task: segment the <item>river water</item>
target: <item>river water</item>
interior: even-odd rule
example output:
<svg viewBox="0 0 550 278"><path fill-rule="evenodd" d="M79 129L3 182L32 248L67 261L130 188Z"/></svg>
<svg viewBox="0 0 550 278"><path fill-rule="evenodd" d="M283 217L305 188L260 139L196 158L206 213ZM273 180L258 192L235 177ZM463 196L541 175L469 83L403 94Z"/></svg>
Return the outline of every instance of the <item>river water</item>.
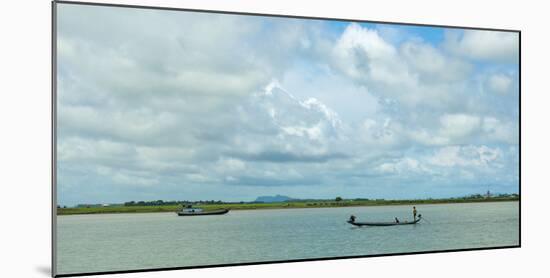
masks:
<svg viewBox="0 0 550 278"><path fill-rule="evenodd" d="M390 221L397 217L403 221L412 219L411 206L392 206L232 211L225 215L196 217L179 217L174 213L114 214L58 216L57 254L58 274L128 270L220 264L365 255L487 247L519 245L519 211L518 202L420 205L416 207L425 220L416 225L381 227L353 227L345 222L351 214L357 215L357 221Z"/></svg>

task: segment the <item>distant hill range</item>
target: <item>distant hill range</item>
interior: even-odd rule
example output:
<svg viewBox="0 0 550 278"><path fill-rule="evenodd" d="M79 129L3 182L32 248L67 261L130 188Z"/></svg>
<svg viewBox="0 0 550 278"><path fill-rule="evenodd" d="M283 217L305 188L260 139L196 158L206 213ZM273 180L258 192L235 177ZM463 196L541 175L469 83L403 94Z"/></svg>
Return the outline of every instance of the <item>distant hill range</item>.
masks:
<svg viewBox="0 0 550 278"><path fill-rule="evenodd" d="M258 196L254 202L271 203L278 202L282 202L294 200L298 200L297 199L286 196L280 195L277 195L273 196Z"/></svg>

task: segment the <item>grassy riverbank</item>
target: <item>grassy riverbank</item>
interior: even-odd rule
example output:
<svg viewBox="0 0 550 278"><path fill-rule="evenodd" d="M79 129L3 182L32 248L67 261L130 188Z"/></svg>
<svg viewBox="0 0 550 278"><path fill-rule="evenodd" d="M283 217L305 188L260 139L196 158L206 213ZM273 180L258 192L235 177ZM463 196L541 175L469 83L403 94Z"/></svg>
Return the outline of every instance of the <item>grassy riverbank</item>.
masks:
<svg viewBox="0 0 550 278"><path fill-rule="evenodd" d="M313 208L366 206L403 205L439 204L458 203L491 202L514 201L518 201L520 197L511 196L509 197L475 198L467 198L430 199L412 200L364 200L360 199L335 201L336 200L305 200L270 203L232 203L210 204L194 204L195 207L199 207L208 210L227 208L233 210L275 209ZM138 206L113 205L106 207L88 207L66 208L57 208L57 215L91 214L114 213L142 213L165 212L174 212L182 207L181 205L160 205Z"/></svg>

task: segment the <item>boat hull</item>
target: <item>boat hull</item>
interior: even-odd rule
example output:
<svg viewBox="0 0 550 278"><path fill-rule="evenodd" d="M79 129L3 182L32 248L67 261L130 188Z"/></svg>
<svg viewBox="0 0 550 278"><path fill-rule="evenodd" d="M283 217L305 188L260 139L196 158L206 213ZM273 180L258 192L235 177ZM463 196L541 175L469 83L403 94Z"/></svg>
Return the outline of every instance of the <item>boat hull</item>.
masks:
<svg viewBox="0 0 550 278"><path fill-rule="evenodd" d="M177 212L178 216L199 216L216 215L220 215L225 214L230 211L228 210L230 209L221 209L217 210L208 211L194 212Z"/></svg>
<svg viewBox="0 0 550 278"><path fill-rule="evenodd" d="M389 226L408 225L413 225L418 223L421 219L422 218L418 218L417 220L410 222L398 222L400 223L392 222L363 222L347 221L348 223L353 225L356 226Z"/></svg>

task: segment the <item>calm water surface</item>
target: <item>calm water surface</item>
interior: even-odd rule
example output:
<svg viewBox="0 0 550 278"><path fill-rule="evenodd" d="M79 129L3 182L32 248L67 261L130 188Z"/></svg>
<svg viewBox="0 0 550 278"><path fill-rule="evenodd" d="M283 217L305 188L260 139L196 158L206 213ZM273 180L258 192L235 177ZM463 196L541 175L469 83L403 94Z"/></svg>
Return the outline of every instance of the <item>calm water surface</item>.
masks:
<svg viewBox="0 0 550 278"><path fill-rule="evenodd" d="M171 267L267 261L425 251L517 245L519 241L519 218L517 201L495 203L424 205L416 207L426 220L416 225L356 228L345 222L351 213L356 215L359 221L391 221L395 216L404 221L411 218L411 206L394 206L264 210L246 211L232 211L225 215L197 217L179 217L173 213L119 214L59 216L57 242L59 274Z"/></svg>

